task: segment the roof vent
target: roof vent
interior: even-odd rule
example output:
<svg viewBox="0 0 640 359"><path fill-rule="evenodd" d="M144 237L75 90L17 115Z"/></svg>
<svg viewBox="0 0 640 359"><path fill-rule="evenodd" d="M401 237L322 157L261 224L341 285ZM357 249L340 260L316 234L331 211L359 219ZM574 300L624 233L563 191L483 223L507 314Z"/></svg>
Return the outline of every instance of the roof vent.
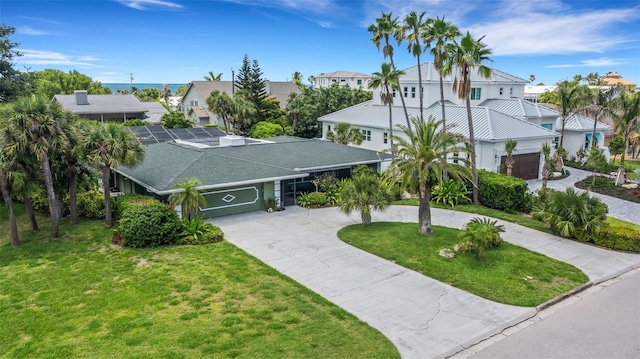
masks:
<svg viewBox="0 0 640 359"><path fill-rule="evenodd" d="M76 90L74 92L76 103L76 105L89 105L87 91L81 90Z"/></svg>
<svg viewBox="0 0 640 359"><path fill-rule="evenodd" d="M228 135L226 136L220 137L219 142L220 147L230 147L228 146L234 147L243 146L247 143L245 143L245 138L241 136L233 135Z"/></svg>

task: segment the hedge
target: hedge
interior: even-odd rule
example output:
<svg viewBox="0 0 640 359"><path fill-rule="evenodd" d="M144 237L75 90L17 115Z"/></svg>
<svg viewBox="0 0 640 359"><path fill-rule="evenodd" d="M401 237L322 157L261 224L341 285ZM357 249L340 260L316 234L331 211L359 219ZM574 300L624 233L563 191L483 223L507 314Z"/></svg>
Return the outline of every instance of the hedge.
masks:
<svg viewBox="0 0 640 359"><path fill-rule="evenodd" d="M601 246L611 249L634 252L640 252L640 233L629 228L610 226L604 230L594 239L594 243Z"/></svg>
<svg viewBox="0 0 640 359"><path fill-rule="evenodd" d="M485 206L491 208L506 211L514 211L526 213L530 212L532 207L533 195L528 192L528 184L522 179L491 172L483 171L478 171L478 195L480 203Z"/></svg>
<svg viewBox="0 0 640 359"><path fill-rule="evenodd" d="M151 199L141 203L129 202L124 210L120 219L120 232L124 238L123 246L137 248L154 247L175 244L179 239L183 229L183 225L176 212L167 205L156 200Z"/></svg>

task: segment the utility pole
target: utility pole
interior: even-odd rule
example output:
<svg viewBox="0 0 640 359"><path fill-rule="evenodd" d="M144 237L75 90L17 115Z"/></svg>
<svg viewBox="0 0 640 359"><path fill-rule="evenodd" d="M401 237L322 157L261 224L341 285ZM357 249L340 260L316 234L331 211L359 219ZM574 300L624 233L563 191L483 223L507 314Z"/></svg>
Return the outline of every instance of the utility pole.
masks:
<svg viewBox="0 0 640 359"><path fill-rule="evenodd" d="M232 96L234 95L235 91L235 77L233 67L231 67L232 81Z"/></svg>
<svg viewBox="0 0 640 359"><path fill-rule="evenodd" d="M130 73L130 90L132 94L133 92L133 73Z"/></svg>

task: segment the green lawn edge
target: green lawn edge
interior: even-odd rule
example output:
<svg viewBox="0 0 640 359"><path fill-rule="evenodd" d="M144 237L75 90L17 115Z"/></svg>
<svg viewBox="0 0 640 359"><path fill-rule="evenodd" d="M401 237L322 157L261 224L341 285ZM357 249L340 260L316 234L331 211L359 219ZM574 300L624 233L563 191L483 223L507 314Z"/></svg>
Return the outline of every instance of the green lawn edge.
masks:
<svg viewBox="0 0 640 359"><path fill-rule="evenodd" d="M425 236L418 233L417 223L376 222L369 226L358 224L345 227L338 232L338 237L345 242L358 248L445 283L487 299L506 304L529 307L537 306L566 292L588 281L588 277L579 269L569 264L509 243L504 242L499 247L487 250L482 260L477 260L473 253L458 255L454 258L441 257L438 253L442 248L451 248L457 243L460 230L446 227L434 226L434 236Z"/></svg>

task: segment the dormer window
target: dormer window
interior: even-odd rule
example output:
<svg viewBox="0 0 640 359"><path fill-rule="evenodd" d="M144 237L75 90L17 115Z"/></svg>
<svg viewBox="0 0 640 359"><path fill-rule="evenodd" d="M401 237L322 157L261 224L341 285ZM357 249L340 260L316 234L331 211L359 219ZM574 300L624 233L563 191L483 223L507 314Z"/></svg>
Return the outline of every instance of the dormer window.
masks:
<svg viewBox="0 0 640 359"><path fill-rule="evenodd" d="M499 89L499 95L503 95L503 89L501 86Z"/></svg>
<svg viewBox="0 0 640 359"><path fill-rule="evenodd" d="M473 88L471 89L470 100L480 100L481 98L481 88Z"/></svg>

